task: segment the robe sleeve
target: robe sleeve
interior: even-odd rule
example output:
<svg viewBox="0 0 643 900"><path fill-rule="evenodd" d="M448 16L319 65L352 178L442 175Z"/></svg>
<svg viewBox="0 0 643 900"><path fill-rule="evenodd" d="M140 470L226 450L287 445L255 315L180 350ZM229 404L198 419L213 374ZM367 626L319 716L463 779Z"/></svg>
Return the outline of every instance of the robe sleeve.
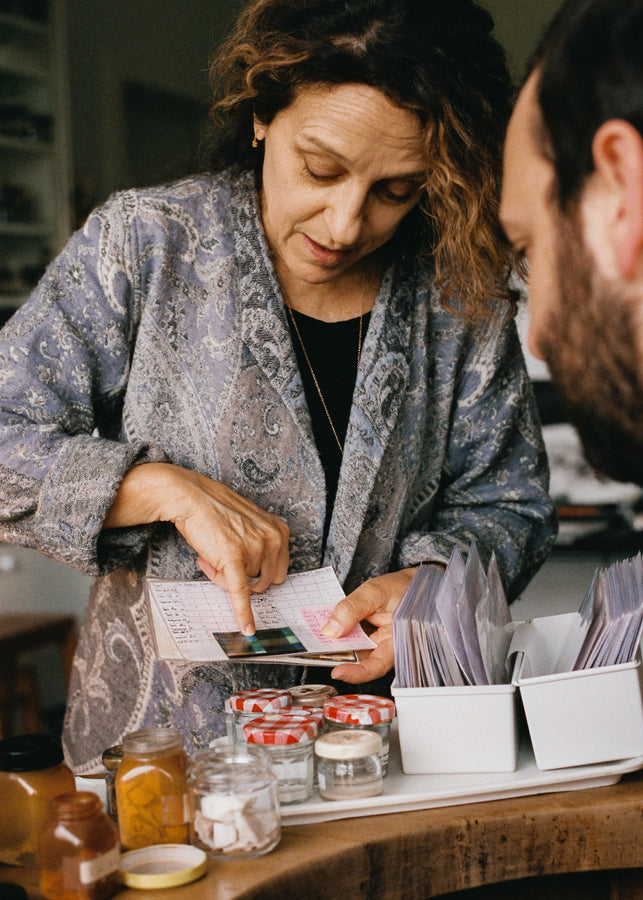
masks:
<svg viewBox="0 0 643 900"><path fill-rule="evenodd" d="M131 217L127 194L117 195L92 214L49 267L35 291L0 332L0 539L36 548L93 576L118 567L141 551L149 532L149 527L100 531L126 470L142 462L164 458L159 448L125 438L120 417L137 326L140 292L133 265Z"/></svg>

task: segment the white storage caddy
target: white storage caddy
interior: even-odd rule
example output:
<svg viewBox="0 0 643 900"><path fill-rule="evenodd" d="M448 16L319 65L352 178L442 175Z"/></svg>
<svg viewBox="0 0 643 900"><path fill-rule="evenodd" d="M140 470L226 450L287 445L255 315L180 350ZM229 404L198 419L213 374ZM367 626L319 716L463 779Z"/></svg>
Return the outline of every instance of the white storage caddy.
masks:
<svg viewBox="0 0 643 900"><path fill-rule="evenodd" d="M629 758L643 754L643 685L640 648L634 661L617 665L551 674L577 613L571 614L538 618L516 626L510 652L518 651L513 676L520 693L536 762L539 769L562 768Z"/></svg>
<svg viewBox="0 0 643 900"><path fill-rule="evenodd" d="M562 768L629 758L643 755L643 685L640 650L635 661L615 666L552 674L564 642L578 613L538 618L515 625L507 659L513 666L512 684L467 687L399 688L393 681L392 692L396 705L403 772L407 774L490 772L515 771L517 763L519 738L519 697L522 703L538 769Z"/></svg>
<svg viewBox="0 0 643 900"><path fill-rule="evenodd" d="M516 704L516 687L510 684L466 687L398 688L393 681L392 694L396 703L402 767L405 774L469 773L476 772L509 772L517 769L518 731Z"/></svg>

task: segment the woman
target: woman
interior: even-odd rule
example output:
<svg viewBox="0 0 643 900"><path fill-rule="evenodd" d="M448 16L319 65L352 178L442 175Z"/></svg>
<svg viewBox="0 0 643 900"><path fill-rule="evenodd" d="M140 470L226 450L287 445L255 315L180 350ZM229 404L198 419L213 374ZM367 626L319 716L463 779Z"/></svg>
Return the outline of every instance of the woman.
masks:
<svg viewBox="0 0 643 900"><path fill-rule="evenodd" d="M466 549L474 537L485 560L495 549L509 595L514 597L544 558L555 534L544 452L505 289L507 263L496 225L498 166L510 91L502 52L490 35L492 20L469 0L253 0L215 62L217 136L208 173L170 185L117 195L89 217L2 334L0 449L2 492L0 537L43 550L97 576L81 633L68 700L64 739L67 758L78 773L98 767L101 751L130 730L155 724L180 728L191 751L223 732L222 705L232 690L259 685L288 686L302 677L302 670L241 664L174 664L155 658L144 594L144 576L190 579L202 573L227 589L240 629L252 633L251 595L293 572L330 564L376 625L387 623L419 561L446 563L454 546ZM346 677L368 677L392 666L385 626L371 660Z"/></svg>

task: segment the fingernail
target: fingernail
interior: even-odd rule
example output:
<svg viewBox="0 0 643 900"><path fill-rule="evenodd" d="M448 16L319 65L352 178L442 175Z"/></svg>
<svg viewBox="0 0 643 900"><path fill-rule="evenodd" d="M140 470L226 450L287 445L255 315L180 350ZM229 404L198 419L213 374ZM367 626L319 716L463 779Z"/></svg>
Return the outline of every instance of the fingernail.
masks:
<svg viewBox="0 0 643 900"><path fill-rule="evenodd" d="M339 635L341 631L341 627L336 620L331 618L322 628L322 632L325 636L330 637L334 637Z"/></svg>
<svg viewBox="0 0 643 900"><path fill-rule="evenodd" d="M243 634L246 636L250 636L254 635L255 631L255 629L253 625L247 624L243 629Z"/></svg>

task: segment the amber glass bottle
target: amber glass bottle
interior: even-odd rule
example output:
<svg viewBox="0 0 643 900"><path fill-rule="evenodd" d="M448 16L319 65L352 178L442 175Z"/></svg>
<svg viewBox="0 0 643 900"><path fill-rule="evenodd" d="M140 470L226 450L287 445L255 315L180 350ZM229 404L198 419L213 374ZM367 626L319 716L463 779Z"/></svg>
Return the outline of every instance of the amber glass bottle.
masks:
<svg viewBox="0 0 643 900"><path fill-rule="evenodd" d="M50 802L50 817L41 833L39 841L40 885L43 897L49 900L104 900L116 893L120 885L118 832L112 820L103 812L100 799L93 792L79 791L75 793L59 795Z"/></svg>
<svg viewBox="0 0 643 900"><path fill-rule="evenodd" d="M12 736L0 742L0 862L35 867L37 863L37 850L38 836L48 816L49 801L58 794L75 791L75 778L63 761L63 753L60 740L48 734Z"/></svg>

